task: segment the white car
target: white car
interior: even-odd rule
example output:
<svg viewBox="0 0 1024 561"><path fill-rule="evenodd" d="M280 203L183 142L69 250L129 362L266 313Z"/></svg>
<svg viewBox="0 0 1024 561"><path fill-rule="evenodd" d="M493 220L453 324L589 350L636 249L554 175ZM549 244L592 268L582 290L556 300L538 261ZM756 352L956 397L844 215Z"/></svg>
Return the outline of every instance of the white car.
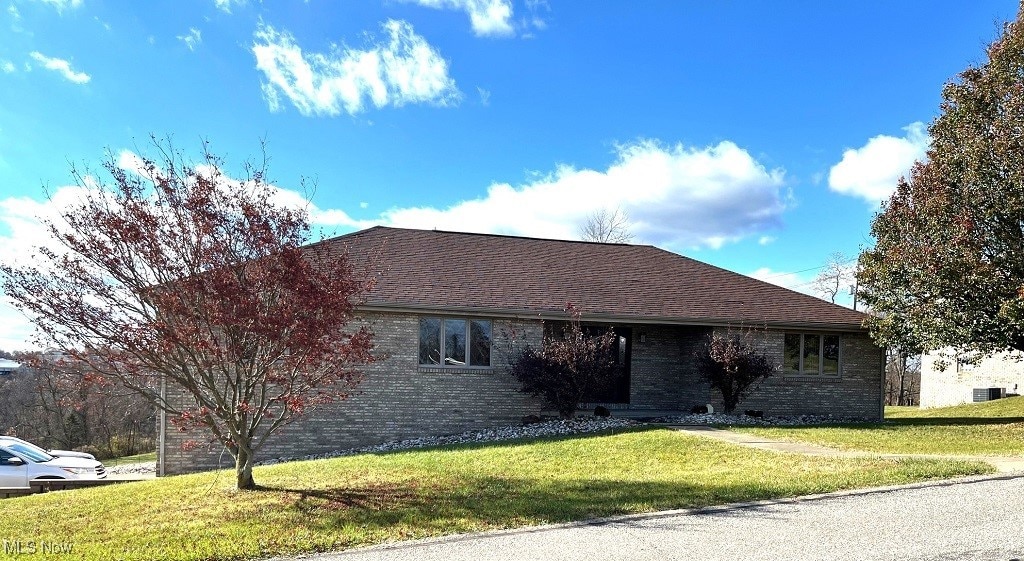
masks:
<svg viewBox="0 0 1024 561"><path fill-rule="evenodd" d="M91 460L96 460L95 456L89 453L66 450L55 450L45 449L29 442L12 436L0 436L0 445L18 443L32 448L55 457L72 457L83 458Z"/></svg>
<svg viewBox="0 0 1024 561"><path fill-rule="evenodd" d="M5 443L0 444L0 488L30 488L32 482L38 480L66 479L71 480L96 480L106 478L106 472L102 463L84 458L66 457L56 457L20 443Z"/></svg>

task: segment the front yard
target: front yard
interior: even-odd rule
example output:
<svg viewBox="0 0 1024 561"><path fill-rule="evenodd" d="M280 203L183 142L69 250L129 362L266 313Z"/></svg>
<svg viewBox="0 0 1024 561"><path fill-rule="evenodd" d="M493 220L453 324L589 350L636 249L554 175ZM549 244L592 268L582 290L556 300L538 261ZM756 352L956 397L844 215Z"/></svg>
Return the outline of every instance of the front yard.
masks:
<svg viewBox="0 0 1024 561"><path fill-rule="evenodd" d="M732 430L773 439L817 444L844 450L855 450L885 453L972 455L1009 456L1024 456L1024 397L1013 397L989 402L923 410L911 407L887 408L886 422L805 427L728 427Z"/></svg>
<svg viewBox="0 0 1024 561"><path fill-rule="evenodd" d="M688 436L666 429L645 429L590 436L452 447L292 463L256 468L255 478L266 490L242 493L232 489L233 475L225 471L4 500L1 504L9 515L0 518L0 535L8 540L71 542L75 559L237 559L339 549L411 538L575 520L611 515L791 496L991 472L986 464L955 461L818 458L758 451Z"/></svg>
<svg viewBox="0 0 1024 561"><path fill-rule="evenodd" d="M105 466L109 468L110 467L143 462L156 462L156 452L149 452L130 456L125 456L103 460L102 461Z"/></svg>

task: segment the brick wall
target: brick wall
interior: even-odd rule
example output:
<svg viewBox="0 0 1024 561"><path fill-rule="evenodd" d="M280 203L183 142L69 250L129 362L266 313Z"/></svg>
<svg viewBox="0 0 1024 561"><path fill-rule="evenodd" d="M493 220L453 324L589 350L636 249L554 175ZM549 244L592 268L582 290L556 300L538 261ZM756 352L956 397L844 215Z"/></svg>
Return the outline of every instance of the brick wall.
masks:
<svg viewBox="0 0 1024 561"><path fill-rule="evenodd" d="M510 343L508 334L515 330L518 344L540 345L543 329L539 321L493 320L491 370L426 368L418 366L418 314L382 314L366 318L373 328L378 351L387 354L387 359L364 368L365 378L352 398L323 409L279 432L258 455L262 458L305 455L422 436L451 434L463 431L518 423L524 415L546 413L542 401L517 391L518 385L504 369ZM762 383L737 409L759 409L770 415L815 414L867 418L880 417L882 354L866 334L843 334L841 340L841 374L837 376L787 376L780 373ZM721 397L700 380L691 360L698 345L711 332L711 328L664 326L633 326L630 410L689 411L693 406L709 403L721 410ZM231 458L218 447L184 451L181 443L197 436L169 430L164 445L164 475L231 465ZM759 342L760 348L781 365L784 332L771 330Z"/></svg>
<svg viewBox="0 0 1024 561"><path fill-rule="evenodd" d="M920 403L921 408L948 406L973 402L973 388L1004 388L1007 393L1016 394L1024 390L1024 360L1020 353L1002 353L971 362L957 360L958 354L955 349L948 348L922 355Z"/></svg>
<svg viewBox="0 0 1024 561"><path fill-rule="evenodd" d="M366 317L374 332L377 350L387 355L387 359L363 368L364 379L351 399L321 409L277 433L257 456L262 459L313 454L421 436L453 434L469 430L519 423L524 415L544 413L541 400L517 391L518 385L504 370L510 342L508 335L515 330L518 346L527 343L536 346L541 343L541 324L537 321L493 320L492 327L492 368L487 370L426 368L418 366L419 315L388 314ZM186 440L198 438L196 434L175 432L173 428L166 433L164 448L164 475L232 465L231 457L219 445L185 452L181 446Z"/></svg>
<svg viewBox="0 0 1024 561"><path fill-rule="evenodd" d="M884 360L882 350L874 344L867 333L841 335L840 372L839 376L791 376L780 372L763 382L749 398L738 406L738 410L753 409L762 410L768 415L791 415L806 414L873 419L882 418L882 383ZM770 331L761 347L778 364L782 363L784 333L780 331Z"/></svg>
<svg viewBox="0 0 1024 561"><path fill-rule="evenodd" d="M668 411L683 410L688 411L695 405L707 403L709 386L699 379L692 358L698 346L710 332L711 328L660 326L638 326L633 329L631 376L630 409L638 410L645 409Z"/></svg>
<svg viewBox="0 0 1024 561"><path fill-rule="evenodd" d="M738 407L738 412L748 409L762 410L768 415L786 415L809 414L876 419L881 415L883 357L881 351L866 334L842 334L841 339L841 374L837 376L787 376L780 372L760 384ZM706 328L663 326L634 327L631 400L629 409L678 410L688 412L692 407L710 403L719 411L723 408L720 393L701 381L692 359L698 347L712 329ZM782 364L784 332L772 330L754 343L777 364ZM646 334L646 342L640 342L640 333Z"/></svg>

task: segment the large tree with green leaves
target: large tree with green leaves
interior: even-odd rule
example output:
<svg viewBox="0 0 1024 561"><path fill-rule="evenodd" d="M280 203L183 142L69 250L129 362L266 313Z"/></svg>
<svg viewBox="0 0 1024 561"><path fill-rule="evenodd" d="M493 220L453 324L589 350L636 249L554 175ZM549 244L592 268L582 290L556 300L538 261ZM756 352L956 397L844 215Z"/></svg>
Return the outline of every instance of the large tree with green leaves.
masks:
<svg viewBox="0 0 1024 561"><path fill-rule="evenodd" d="M873 311L869 324L877 341L910 352L952 346L988 353L1009 349L1024 350L1024 26L1020 14L1015 22L1006 24L1000 37L988 47L986 62L968 68L944 88L940 114L928 128L932 141L925 161L916 163L874 220L871 231L878 243L861 255L858 275L864 300Z"/></svg>

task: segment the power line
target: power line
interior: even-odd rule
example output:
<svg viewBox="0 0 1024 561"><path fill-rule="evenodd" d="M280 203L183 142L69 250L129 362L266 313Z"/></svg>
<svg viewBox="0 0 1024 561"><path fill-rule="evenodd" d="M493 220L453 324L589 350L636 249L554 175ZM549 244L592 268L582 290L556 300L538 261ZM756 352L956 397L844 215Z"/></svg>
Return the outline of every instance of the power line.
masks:
<svg viewBox="0 0 1024 561"><path fill-rule="evenodd" d="M821 269L832 264L830 263L826 263L818 266L796 271L790 272L772 273L774 274L762 276L758 278L765 279L797 274ZM837 264L839 265L847 265L857 262L857 257L852 259ZM796 286L801 286L804 284L810 284L812 281Z"/></svg>

